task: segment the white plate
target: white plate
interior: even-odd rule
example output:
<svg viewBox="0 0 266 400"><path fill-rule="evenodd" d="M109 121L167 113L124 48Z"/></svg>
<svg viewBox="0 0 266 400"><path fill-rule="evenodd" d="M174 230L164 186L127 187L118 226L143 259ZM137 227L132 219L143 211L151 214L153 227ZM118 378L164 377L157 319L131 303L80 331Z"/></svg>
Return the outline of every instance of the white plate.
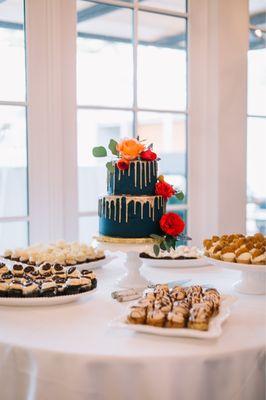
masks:
<svg viewBox="0 0 266 400"><path fill-rule="evenodd" d="M197 268L206 266L210 265L206 259L202 257L196 259L182 260L172 260L156 259L144 258L140 257L144 264L151 267L160 268Z"/></svg>
<svg viewBox="0 0 266 400"><path fill-rule="evenodd" d="M83 268L94 270L101 268L105 265L106 265L110 262L116 257L114 256L106 256L105 258L97 261L93 261L91 262L73 265L73 267L77 267L77 269L81 271ZM8 265L12 266L17 263L27 266L28 264L22 262L9 260L2 257L0 257L0 262L3 262L7 264ZM66 268L70 268L72 266L66 266Z"/></svg>
<svg viewBox="0 0 266 400"><path fill-rule="evenodd" d="M225 320L229 317L231 305L236 301L236 297L226 295L222 297L222 299L219 314L215 317L211 319L208 331L202 331L185 328L180 329L176 328L165 328L155 327L147 325L136 325L127 323L126 316L120 317L112 321L110 325L116 328L120 328L142 333L152 334L161 336L180 337L184 337L204 339L210 339L217 338L221 335L222 331L222 325Z"/></svg>
<svg viewBox="0 0 266 400"><path fill-rule="evenodd" d="M223 268L227 268L231 269L244 271L249 272L266 272L266 265L265 265L243 264L234 262L229 262L218 260L208 257L204 256L205 260L210 264L218 266Z"/></svg>
<svg viewBox="0 0 266 400"><path fill-rule="evenodd" d="M76 301L88 297L92 294L98 289L96 288L92 290L87 292L77 294L61 296L47 297L25 298L4 298L0 297L0 306L46 306L59 305L68 303Z"/></svg>

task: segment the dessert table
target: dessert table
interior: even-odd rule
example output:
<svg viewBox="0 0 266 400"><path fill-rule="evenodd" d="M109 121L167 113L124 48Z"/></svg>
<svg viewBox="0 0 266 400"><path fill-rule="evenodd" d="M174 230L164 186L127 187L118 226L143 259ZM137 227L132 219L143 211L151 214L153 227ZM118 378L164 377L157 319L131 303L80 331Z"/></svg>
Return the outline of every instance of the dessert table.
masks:
<svg viewBox="0 0 266 400"><path fill-rule="evenodd" d="M220 338L210 340L163 337L137 333L116 329L110 326L111 321L125 311L129 303L118 303L111 299L110 292L115 289L114 283L123 273L121 259L117 258L97 272L99 290L95 294L80 302L48 307L0 307L0 370L1 400L83 400L87 399L100 400L150 400L170 400L175 399L184 400L263 400L265 393L265 347L266 329L265 296L244 295L234 292L232 286L241 272L208 267L185 270L162 269L142 267L142 272L146 278L156 283L160 283L176 280L191 279L189 283L210 284L225 293L236 295L238 299L232 309L230 317L223 327L223 332Z"/></svg>

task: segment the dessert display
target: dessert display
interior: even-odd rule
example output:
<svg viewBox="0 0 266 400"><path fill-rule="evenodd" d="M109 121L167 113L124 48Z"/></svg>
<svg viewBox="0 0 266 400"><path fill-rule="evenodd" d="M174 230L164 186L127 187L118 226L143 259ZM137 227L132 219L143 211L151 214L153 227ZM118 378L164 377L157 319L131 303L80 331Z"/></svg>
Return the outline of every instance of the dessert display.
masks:
<svg viewBox="0 0 266 400"><path fill-rule="evenodd" d="M167 200L172 196L182 199L183 193L175 189L165 181L163 176L158 176L158 158L156 153L152 149L152 145L146 146L142 140L131 138L133 139L123 139L118 143L111 139L108 148L115 158L107 163L107 194L99 198L99 205L98 209L99 221L99 233L104 236L118 238L147 238L154 234L160 235L162 232L162 220L165 215L166 205ZM98 146L93 149L93 155L96 157L107 157L107 150L102 146ZM182 232L184 228L184 222L175 214L182 222L181 230L178 233Z"/></svg>
<svg viewBox="0 0 266 400"><path fill-rule="evenodd" d="M43 264L41 263L58 264L64 266L72 266L101 260L105 258L104 252L86 244L76 242L70 243L61 240L53 244L47 244L49 245L39 244L33 245L23 249L19 248L12 250L7 249L4 253L3 257L10 260L36 266Z"/></svg>
<svg viewBox="0 0 266 400"><path fill-rule="evenodd" d="M89 291L97 287L97 280L94 272L84 269L81 272L75 267L66 268L59 264L52 265L48 263L42 263L39 267L33 266L24 266L20 264L14 264L13 267L9 267L3 263L0 263L0 297L21 297L25 298L42 297L50 297L68 295L81 293Z"/></svg>
<svg viewBox="0 0 266 400"><path fill-rule="evenodd" d="M266 265L266 238L262 233L258 233L252 236L247 236L240 234L235 234L218 236L214 236L210 239L205 239L203 243L204 247L204 254L207 256L216 260L220 260L226 262L244 264L262 265Z"/></svg>
<svg viewBox="0 0 266 400"><path fill-rule="evenodd" d="M187 287L175 286L172 290L166 285L158 284L153 290L145 292L142 298L135 304L131 307L127 317L128 324L143 324L158 327L179 329L184 328L206 331L209 329L209 324L212 317L216 316L219 312L221 298L219 293L216 289L212 288L205 289L198 285Z"/></svg>
<svg viewBox="0 0 266 400"><path fill-rule="evenodd" d="M200 251L197 247L193 246L192 247L186 246L179 246L175 248L177 249L172 249L172 248L168 251L160 250L157 256L152 249L148 250L144 252L140 253L140 257L143 258L147 259L168 260L191 260L200 258L202 255Z"/></svg>

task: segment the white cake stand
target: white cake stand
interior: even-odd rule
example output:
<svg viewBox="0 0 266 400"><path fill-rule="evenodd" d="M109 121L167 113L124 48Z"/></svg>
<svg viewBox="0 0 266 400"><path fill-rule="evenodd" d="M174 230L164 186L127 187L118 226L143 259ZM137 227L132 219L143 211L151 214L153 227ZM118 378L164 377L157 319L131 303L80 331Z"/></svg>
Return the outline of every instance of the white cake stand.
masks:
<svg viewBox="0 0 266 400"><path fill-rule="evenodd" d="M101 249L116 253L117 252L123 252L126 256L124 263L124 266L126 270L125 274L119 278L118 283L119 287L124 288L143 288L147 286L149 282L141 275L140 270L142 265L142 261L139 254L145 250L148 244L152 244L154 243L153 239L149 238L135 238L137 239L129 238L118 238L103 236L98 236L93 238L97 241L97 246Z"/></svg>
<svg viewBox="0 0 266 400"><path fill-rule="evenodd" d="M239 263L226 262L207 257L205 257L209 262L209 263L221 268L236 270L241 270L241 279L234 284L235 290L241 293L248 294L257 295L261 295L266 294L266 266L262 265L241 264Z"/></svg>

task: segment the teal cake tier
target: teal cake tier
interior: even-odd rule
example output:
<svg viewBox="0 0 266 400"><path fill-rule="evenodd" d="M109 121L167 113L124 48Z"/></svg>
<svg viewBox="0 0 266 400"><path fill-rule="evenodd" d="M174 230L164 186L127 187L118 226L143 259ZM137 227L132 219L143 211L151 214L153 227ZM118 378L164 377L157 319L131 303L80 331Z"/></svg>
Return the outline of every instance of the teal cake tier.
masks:
<svg viewBox="0 0 266 400"><path fill-rule="evenodd" d="M129 194L133 196L150 196L155 195L155 186L157 178L158 170L158 166L157 161L147 161L137 160L130 162L128 170L123 171L119 170L116 164L115 165L114 173L110 173L108 169L107 178L107 193L111 195L127 195Z"/></svg>
<svg viewBox="0 0 266 400"><path fill-rule="evenodd" d="M160 234L160 229L159 222L165 210L165 202L161 196L128 196L110 195L108 196L104 196L99 199L99 230L100 234L107 236L126 238L137 238L148 237L152 234Z"/></svg>

